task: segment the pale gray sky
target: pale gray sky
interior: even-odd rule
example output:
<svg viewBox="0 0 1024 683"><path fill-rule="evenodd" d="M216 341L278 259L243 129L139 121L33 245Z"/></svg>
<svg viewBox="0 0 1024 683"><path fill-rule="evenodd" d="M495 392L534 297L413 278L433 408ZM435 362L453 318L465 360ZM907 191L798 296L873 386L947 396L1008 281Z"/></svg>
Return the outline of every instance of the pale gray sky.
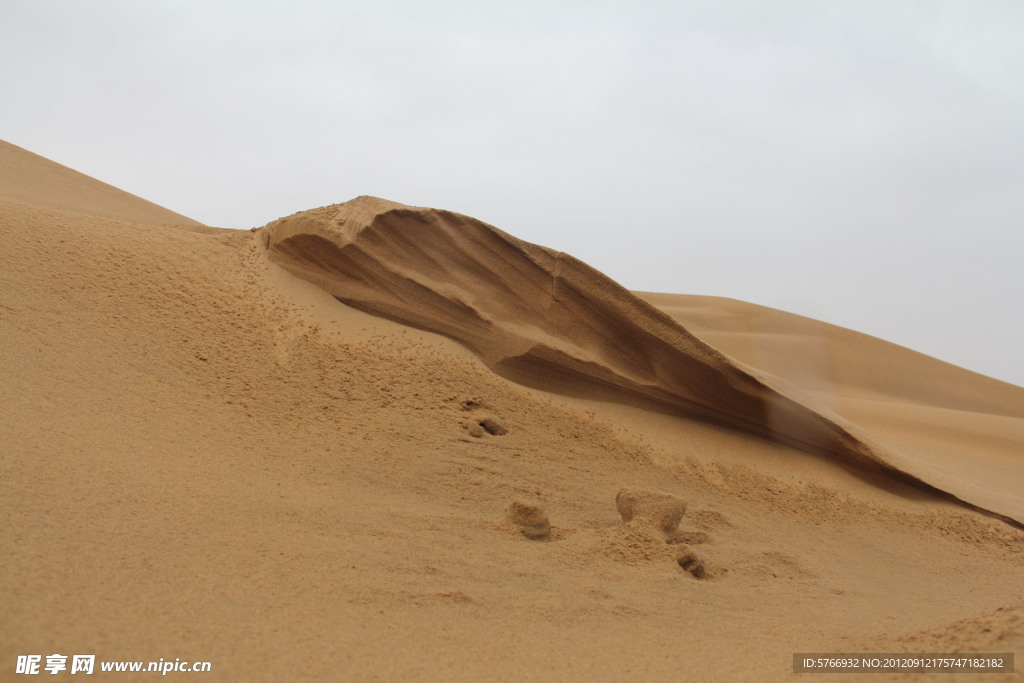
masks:
<svg viewBox="0 0 1024 683"><path fill-rule="evenodd" d="M251 228L290 213L367 194L470 214L527 240L572 253L633 289L728 296L791 311L866 332L1003 380L1024 386L1024 220L1024 3L1018 0L674 1L430 1L4 0L0 5L0 137L213 226Z"/></svg>

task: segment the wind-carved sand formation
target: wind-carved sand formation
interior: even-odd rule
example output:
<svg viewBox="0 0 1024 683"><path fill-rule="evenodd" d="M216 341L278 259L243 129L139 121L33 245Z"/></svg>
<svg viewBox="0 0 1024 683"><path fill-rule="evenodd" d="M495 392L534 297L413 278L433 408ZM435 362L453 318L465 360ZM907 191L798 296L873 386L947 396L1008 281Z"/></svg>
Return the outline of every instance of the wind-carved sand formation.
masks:
<svg viewBox="0 0 1024 683"><path fill-rule="evenodd" d="M412 207L364 195L349 202L298 213L271 223L261 231L272 261L320 287L345 304L379 316L453 338L473 350L497 373L526 385L577 395L638 403L666 412L725 426L816 454L823 454L934 486L927 469L876 443L838 415L796 399L797 392L782 382L754 376L652 305L574 257L523 241L478 220L449 211ZM946 486L943 490L984 509L987 502Z"/></svg>
<svg viewBox="0 0 1024 683"><path fill-rule="evenodd" d="M882 462L867 446L835 423L766 386L662 313L606 276L569 255L520 240L478 220L447 211L411 207L371 197L361 197L346 203L307 211L273 222L265 228L264 241L274 262L321 287L347 305L458 340L474 351L496 372L521 383L559 391L639 401L679 415L701 419L814 452L825 452L861 463Z"/></svg>

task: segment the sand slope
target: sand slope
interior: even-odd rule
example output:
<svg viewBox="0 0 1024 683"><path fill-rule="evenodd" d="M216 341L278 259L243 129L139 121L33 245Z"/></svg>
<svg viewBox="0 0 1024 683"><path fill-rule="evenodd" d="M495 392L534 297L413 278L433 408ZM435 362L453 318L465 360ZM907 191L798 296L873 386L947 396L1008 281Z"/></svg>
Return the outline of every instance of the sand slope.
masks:
<svg viewBox="0 0 1024 683"><path fill-rule="evenodd" d="M978 374L873 337L799 316L743 302L707 297L666 294L638 293L702 339L755 371L761 378L777 377L798 388L809 403L834 412L858 427L888 451L901 454L906 467L926 481L961 498L1024 522L1024 388Z"/></svg>
<svg viewBox="0 0 1024 683"><path fill-rule="evenodd" d="M156 224L200 225L198 222L95 179L44 158L0 139L0 199L37 207L73 211L80 214Z"/></svg>
<svg viewBox="0 0 1024 683"><path fill-rule="evenodd" d="M870 397L957 410L1024 418L1024 388L981 375L877 338L801 316L741 301L707 296L636 292L638 296L662 310L693 333L732 357L750 366L783 378L804 390L825 394Z"/></svg>
<svg viewBox="0 0 1024 683"><path fill-rule="evenodd" d="M623 420L604 419L595 400L551 394L507 380L461 343L354 309L271 261L259 233L129 222L46 207L44 184L39 206L0 200L0 342L6 366L0 396L0 661L11 667L17 654L95 653L102 659L209 659L215 668L206 680L779 680L787 677L792 652L866 649L918 650L1024 648L1024 531L943 498L881 476L858 476L825 459L728 427L606 402ZM673 544L643 522L623 524L614 502L620 487L663 490L689 503ZM548 541L529 540L504 515L516 498L542 504L554 529ZM710 575L698 580L677 564L683 553L698 553ZM489 417L508 428L501 436L473 430ZM673 449L658 447L658 436L673 438ZM649 428L643 414L667 422Z"/></svg>

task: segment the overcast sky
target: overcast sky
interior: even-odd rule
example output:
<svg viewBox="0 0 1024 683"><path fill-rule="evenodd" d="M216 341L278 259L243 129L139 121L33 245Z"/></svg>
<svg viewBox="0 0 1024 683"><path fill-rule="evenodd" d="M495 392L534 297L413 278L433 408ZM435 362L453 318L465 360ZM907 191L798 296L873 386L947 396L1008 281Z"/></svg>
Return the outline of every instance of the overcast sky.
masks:
<svg viewBox="0 0 1024 683"><path fill-rule="evenodd" d="M248 229L294 212L367 194L469 214L523 238L576 255L632 289L726 296L790 311L866 332L1006 381L1024 385L1024 6L1019 0L673 1L427 1L3 0L0 4L0 137L210 225Z"/></svg>

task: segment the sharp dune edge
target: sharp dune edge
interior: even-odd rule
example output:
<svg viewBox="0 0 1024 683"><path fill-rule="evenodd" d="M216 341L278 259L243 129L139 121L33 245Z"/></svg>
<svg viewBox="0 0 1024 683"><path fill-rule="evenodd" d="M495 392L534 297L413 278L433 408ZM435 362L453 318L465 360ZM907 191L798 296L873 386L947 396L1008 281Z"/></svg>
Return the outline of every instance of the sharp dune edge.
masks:
<svg viewBox="0 0 1024 683"><path fill-rule="evenodd" d="M1020 530L1024 390L854 332L750 304L708 297L629 292L572 257L524 242L472 218L365 197L280 219L253 233L210 228L6 143L0 143L0 337L7 371L0 395L1 466L0 665L12 672L17 654L96 653L100 660L211 660L210 680L780 680L789 677L793 652L1022 652L1024 644L1024 531Z"/></svg>
<svg viewBox="0 0 1024 683"><path fill-rule="evenodd" d="M312 210L269 224L263 237L272 261L321 287L347 305L409 325L445 335L464 343L496 371L527 384L594 395L633 398L682 415L703 419L796 446L862 461L873 459L873 454L839 427L768 388L654 308L598 272L570 256L524 242L479 221L450 212L410 207L364 196L345 204Z"/></svg>

